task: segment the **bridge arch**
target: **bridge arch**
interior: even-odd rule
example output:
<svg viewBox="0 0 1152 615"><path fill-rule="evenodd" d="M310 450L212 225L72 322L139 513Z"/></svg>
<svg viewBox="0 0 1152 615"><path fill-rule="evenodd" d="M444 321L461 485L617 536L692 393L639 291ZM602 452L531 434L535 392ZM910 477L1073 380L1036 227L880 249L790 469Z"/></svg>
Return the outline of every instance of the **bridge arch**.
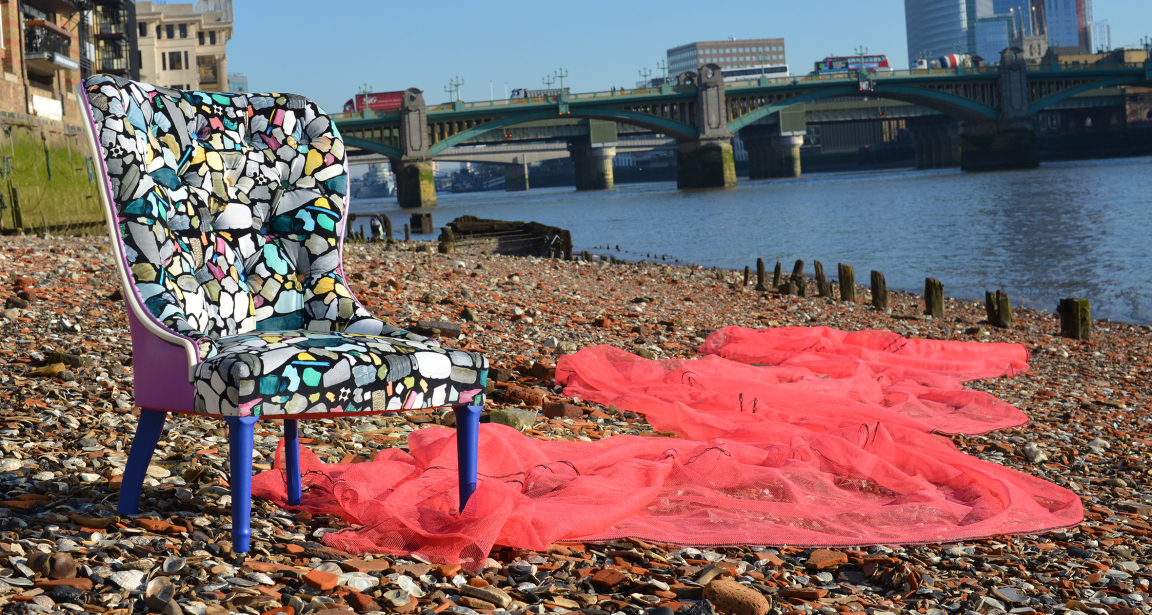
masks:
<svg viewBox="0 0 1152 615"><path fill-rule="evenodd" d="M377 142L360 138L347 136L343 138L345 145L384 155L392 159L399 159L404 155L400 149Z"/></svg>
<svg viewBox="0 0 1152 615"><path fill-rule="evenodd" d="M1029 106L1029 112L1034 115L1043 110L1076 95L1097 89L1116 87L1124 85L1148 85L1148 77L1141 78L1134 75L1121 75L1119 76L1109 77L1081 84L1068 88L1039 100Z"/></svg>
<svg viewBox="0 0 1152 615"><path fill-rule="evenodd" d="M729 123L728 130L733 133L770 115L790 106L830 97L866 95L873 98L883 98L918 104L945 114L962 121L988 121L998 119L1000 111L994 107L969 99L946 93L913 86L881 83L876 83L876 89L864 93L853 83L806 93L762 107Z"/></svg>
<svg viewBox="0 0 1152 615"><path fill-rule="evenodd" d="M540 120L556 119L560 117L567 119L596 119L613 121L647 128L679 140L696 138L700 133L695 127L677 121L646 114L606 107L578 107L561 116L554 108L533 113L497 119L458 133L437 143L429 148L429 153L434 156L452 147L492 130Z"/></svg>

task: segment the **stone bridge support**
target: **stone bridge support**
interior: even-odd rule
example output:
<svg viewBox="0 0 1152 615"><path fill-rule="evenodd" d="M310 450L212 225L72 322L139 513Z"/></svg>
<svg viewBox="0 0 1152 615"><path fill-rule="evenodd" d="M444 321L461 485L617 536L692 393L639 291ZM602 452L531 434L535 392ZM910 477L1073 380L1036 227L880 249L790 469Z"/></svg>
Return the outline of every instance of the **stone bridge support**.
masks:
<svg viewBox="0 0 1152 615"><path fill-rule="evenodd" d="M946 124L929 124L909 127L915 148L916 168L921 169L943 168L960 166L962 158L961 124L949 120Z"/></svg>
<svg viewBox="0 0 1152 615"><path fill-rule="evenodd" d="M580 140L569 144L570 155L574 166L577 191L602 190L612 189L614 185L613 160L616 153L615 143L609 146Z"/></svg>
<svg viewBox="0 0 1152 615"><path fill-rule="evenodd" d="M1027 72L1023 51L1018 48L1012 47L1001 51L999 86L1000 92L1000 115L997 120L979 121L966 121L963 126L961 168L966 171L976 171L1035 168L1039 166L1039 160L1036 123L1029 111Z"/></svg>
<svg viewBox="0 0 1152 615"><path fill-rule="evenodd" d="M437 202L431 156L428 151L430 145L427 132L427 122L426 107L421 91L413 87L405 91L401 109L400 139L403 155L399 160L393 161L393 168L396 179L396 188L399 205L405 208L421 208L434 207Z"/></svg>
<svg viewBox="0 0 1152 615"><path fill-rule="evenodd" d="M748 157L749 169L749 179L788 178L799 178L801 174L800 148L803 144L804 132L780 132L776 126L754 126L747 127L740 132Z"/></svg>
<svg viewBox="0 0 1152 615"><path fill-rule="evenodd" d="M515 162L505 166L505 188L506 192L528 191L529 187L529 172L527 163L521 162Z"/></svg>
<svg viewBox="0 0 1152 615"><path fill-rule="evenodd" d="M699 130L699 137L695 139L679 140L678 145L677 186L682 189L722 187L732 187L736 185L735 160L732 145L732 136L727 129L728 119L723 78L720 67L714 64L707 64L700 69L697 81L696 125Z"/></svg>

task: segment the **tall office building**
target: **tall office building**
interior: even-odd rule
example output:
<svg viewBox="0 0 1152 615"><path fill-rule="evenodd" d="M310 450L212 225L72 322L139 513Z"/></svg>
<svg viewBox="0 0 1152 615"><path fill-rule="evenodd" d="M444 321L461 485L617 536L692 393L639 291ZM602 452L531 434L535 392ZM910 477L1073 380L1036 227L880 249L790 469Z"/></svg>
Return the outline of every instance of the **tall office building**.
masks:
<svg viewBox="0 0 1152 615"><path fill-rule="evenodd" d="M1090 25L1092 24L1092 0L1044 0L1044 18L1049 46L1054 47L1082 47L1090 51L1091 41Z"/></svg>
<svg viewBox="0 0 1152 615"><path fill-rule="evenodd" d="M954 53L977 53L977 20L994 16L993 0L905 0L906 27L909 63L913 65L919 57L935 58Z"/></svg>
<svg viewBox="0 0 1152 615"><path fill-rule="evenodd" d="M721 69L757 66L761 64L774 65L786 64L784 38L771 39L734 39L722 41L695 42L667 50L668 77L672 79L687 71L696 71L700 66L711 63L719 65Z"/></svg>
<svg viewBox="0 0 1152 615"><path fill-rule="evenodd" d="M1110 33L1110 25L1107 19L1091 23L1091 38L1089 50L1095 52L1106 51L1111 51L1112 47Z"/></svg>

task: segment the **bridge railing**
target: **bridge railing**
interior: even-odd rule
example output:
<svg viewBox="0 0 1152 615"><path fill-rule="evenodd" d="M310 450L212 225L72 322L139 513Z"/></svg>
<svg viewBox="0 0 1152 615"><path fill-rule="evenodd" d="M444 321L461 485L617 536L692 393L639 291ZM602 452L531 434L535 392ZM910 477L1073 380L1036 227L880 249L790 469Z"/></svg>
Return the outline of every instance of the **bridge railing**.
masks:
<svg viewBox="0 0 1152 615"><path fill-rule="evenodd" d="M1049 64L1027 64L1027 70L1032 71L1075 71L1143 68L1143 63L1097 63L1093 64L1051 63Z"/></svg>

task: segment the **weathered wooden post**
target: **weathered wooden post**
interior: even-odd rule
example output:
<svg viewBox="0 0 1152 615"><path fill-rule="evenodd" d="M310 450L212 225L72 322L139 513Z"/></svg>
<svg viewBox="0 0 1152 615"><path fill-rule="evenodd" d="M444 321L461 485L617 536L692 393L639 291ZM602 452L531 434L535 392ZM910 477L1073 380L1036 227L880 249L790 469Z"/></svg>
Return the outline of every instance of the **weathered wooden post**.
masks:
<svg viewBox="0 0 1152 615"><path fill-rule="evenodd" d="M1083 340L1089 340L1091 336L1091 327L1090 304L1088 300L1073 298L1067 298L1061 300L1057 310L1061 318L1061 335L1072 339Z"/></svg>
<svg viewBox="0 0 1152 615"><path fill-rule="evenodd" d="M406 242L410 241L411 232L410 231L410 225L406 223L404 226L404 237L405 242Z"/></svg>
<svg viewBox="0 0 1152 615"><path fill-rule="evenodd" d="M842 301L851 302L856 302L856 291L854 279L854 270L852 266L842 263L838 263L838 277L840 288L840 297Z"/></svg>
<svg viewBox="0 0 1152 615"><path fill-rule="evenodd" d="M832 297L832 288L830 283L826 278L823 266L820 261L814 261L815 274L817 285L817 293L819 297Z"/></svg>
<svg viewBox="0 0 1152 615"><path fill-rule="evenodd" d="M775 265L773 277L773 281L772 285L774 289L779 288L781 284L782 272L782 268L781 264L778 260Z"/></svg>
<svg viewBox="0 0 1152 615"><path fill-rule="evenodd" d="M935 319L939 319L943 318L944 312L944 304L943 285L938 279L932 278L926 278L925 283L924 299L925 303L925 314Z"/></svg>
<svg viewBox="0 0 1152 615"><path fill-rule="evenodd" d="M795 282L789 278L778 288L779 292L784 295L799 295L799 288Z"/></svg>
<svg viewBox="0 0 1152 615"><path fill-rule="evenodd" d="M796 286L796 295L802 297L807 297L807 287L806 282L803 276L804 268L804 261L798 259L795 263L790 279Z"/></svg>
<svg viewBox="0 0 1152 615"><path fill-rule="evenodd" d="M563 252L563 257L565 261L573 261L573 245L570 230L561 230L561 240Z"/></svg>
<svg viewBox="0 0 1152 615"><path fill-rule="evenodd" d="M756 263L757 271L757 283L755 289L756 291L761 292L768 290L765 284L765 265L762 258L758 258Z"/></svg>
<svg viewBox="0 0 1152 615"><path fill-rule="evenodd" d="M986 310L988 323L992 326L1003 328L1012 328L1014 323L1010 301L1008 294L1004 290L999 290L994 293L986 290Z"/></svg>
<svg viewBox="0 0 1152 615"><path fill-rule="evenodd" d="M888 291L884 275L880 272L873 270L871 273L871 282L872 304L874 308L882 310L889 309L890 304Z"/></svg>
<svg viewBox="0 0 1152 615"><path fill-rule="evenodd" d="M383 214L382 219L385 235L385 239L388 243L393 241L393 228L391 220L389 216Z"/></svg>
<svg viewBox="0 0 1152 615"><path fill-rule="evenodd" d="M449 254L455 252L455 240L454 233L451 226L442 227L442 232L439 237L438 252L442 254Z"/></svg>
<svg viewBox="0 0 1152 615"><path fill-rule="evenodd" d="M749 283L750 279L750 267L745 265L743 273L743 278L742 287L746 287Z"/></svg>

